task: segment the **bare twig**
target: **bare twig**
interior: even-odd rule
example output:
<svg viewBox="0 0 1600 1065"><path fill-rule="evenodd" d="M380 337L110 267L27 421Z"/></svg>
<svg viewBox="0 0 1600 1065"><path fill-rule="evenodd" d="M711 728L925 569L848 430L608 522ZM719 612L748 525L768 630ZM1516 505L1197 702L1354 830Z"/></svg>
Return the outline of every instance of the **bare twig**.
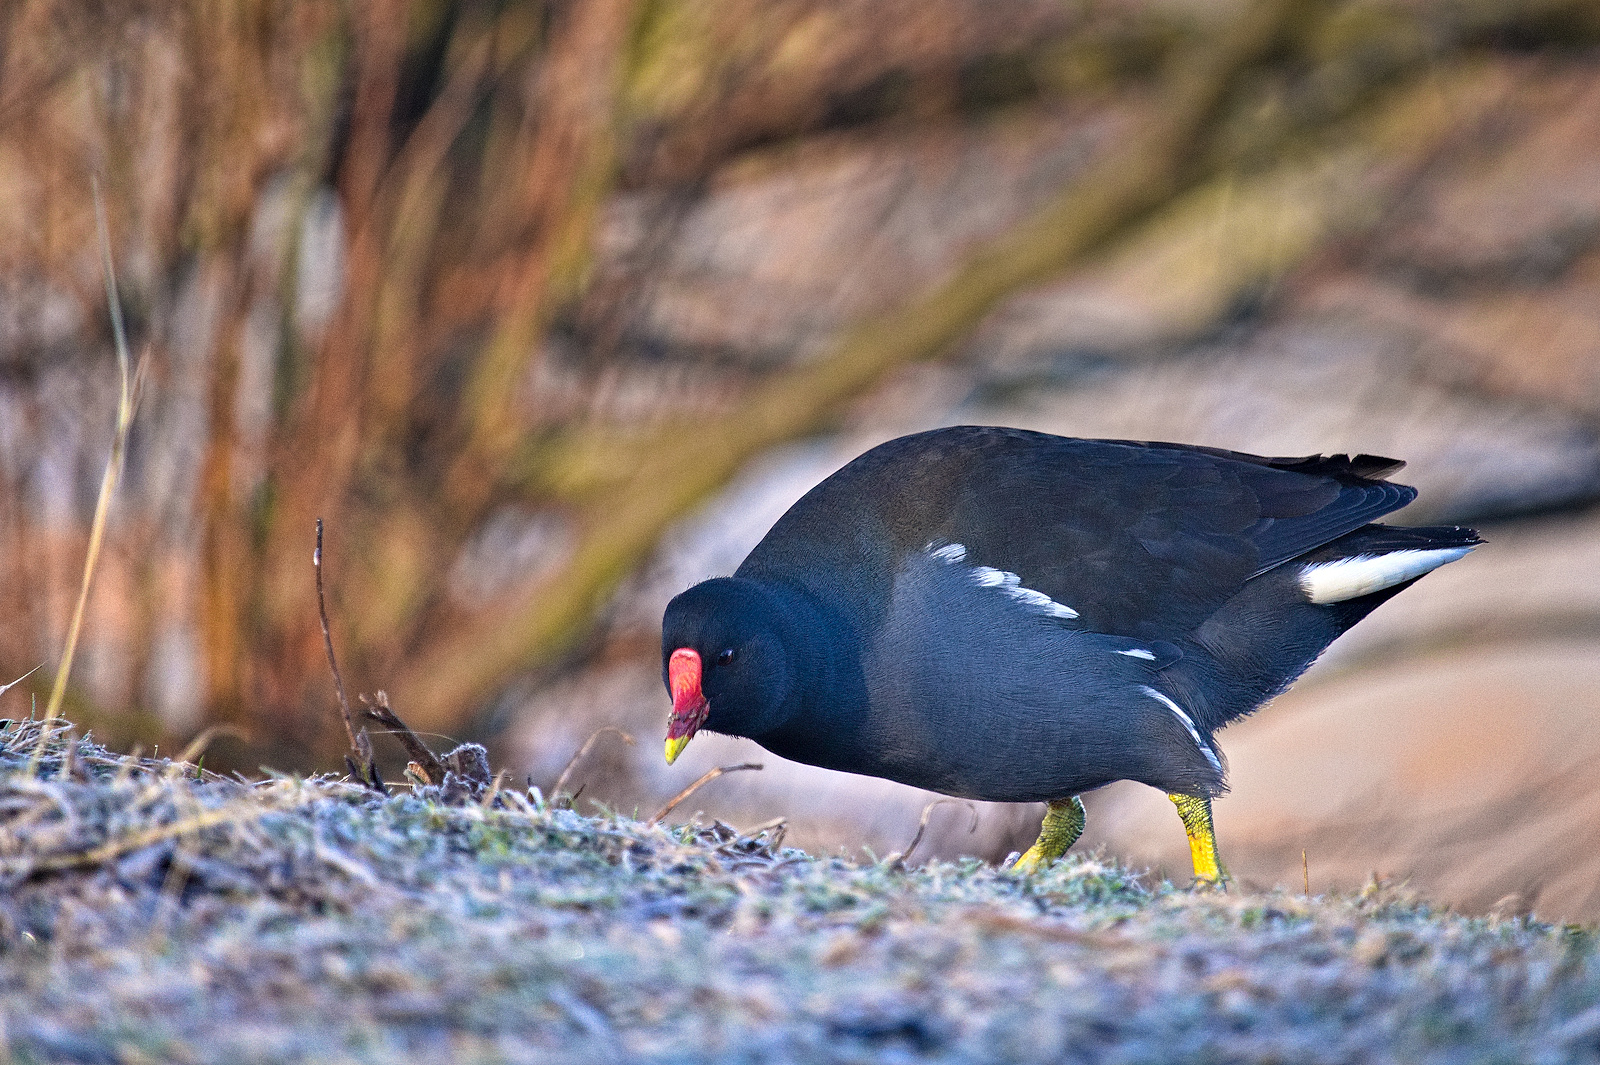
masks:
<svg viewBox="0 0 1600 1065"><path fill-rule="evenodd" d="M771 833L765 846L768 851L775 854L782 846L787 834L788 822L788 816L779 816L748 829L743 834L744 838L753 840L764 833Z"/></svg>
<svg viewBox="0 0 1600 1065"><path fill-rule="evenodd" d="M1310 898L1309 881L1309 869L1306 849L1302 849L1302 858L1304 882L1304 896Z"/></svg>
<svg viewBox="0 0 1600 1065"><path fill-rule="evenodd" d="M371 763L364 767L358 765L352 757L346 755L344 760L350 777L362 783L386 796L390 793L377 768L375 762Z"/></svg>
<svg viewBox="0 0 1600 1065"><path fill-rule="evenodd" d="M130 357L120 305L104 205L97 178L92 183L97 230L103 263L107 296L118 363L120 386L112 448L103 476L91 529L78 600L72 618L62 659L47 706L44 722L51 722L59 715L80 634L93 577L104 538L110 508L123 467L127 443L136 405L136 382L130 370ZM42 730L29 762L28 772L33 773L42 754L48 730Z"/></svg>
<svg viewBox="0 0 1600 1065"><path fill-rule="evenodd" d="M927 828L933 811L938 806L948 804L957 804L965 806L971 814L971 823L968 830L969 834L976 830L978 823L978 811L974 804L969 801L950 798L942 798L930 801L923 808L915 834L904 850L887 856L884 860L889 867L895 869L903 869L907 860L920 843Z"/></svg>
<svg viewBox="0 0 1600 1065"><path fill-rule="evenodd" d="M557 779L550 793L551 802L557 802L562 794L575 767L589 752L601 736L607 733L614 733L621 737L625 743L631 746L635 744L635 740L631 735L617 727L608 725L595 730L572 756Z"/></svg>
<svg viewBox="0 0 1600 1065"><path fill-rule="evenodd" d="M402 744L426 783L433 784L443 784L446 767L391 708L385 691L380 691L371 697L364 694L358 697L363 705L366 716L390 729Z"/></svg>
<svg viewBox="0 0 1600 1065"><path fill-rule="evenodd" d="M333 646L325 602L323 572L323 521L320 517L316 519L316 542L313 558L319 615L326 654L334 680L342 717L352 751L356 754L359 769L358 778L365 779L373 763L371 743L365 729L357 732Z"/></svg>
<svg viewBox="0 0 1600 1065"><path fill-rule="evenodd" d="M663 818L700 788L711 781L727 773L750 770L762 770L764 765L755 763L746 763L737 765L717 767L708 771L676 795L647 821L647 825L654 825L660 822Z"/></svg>

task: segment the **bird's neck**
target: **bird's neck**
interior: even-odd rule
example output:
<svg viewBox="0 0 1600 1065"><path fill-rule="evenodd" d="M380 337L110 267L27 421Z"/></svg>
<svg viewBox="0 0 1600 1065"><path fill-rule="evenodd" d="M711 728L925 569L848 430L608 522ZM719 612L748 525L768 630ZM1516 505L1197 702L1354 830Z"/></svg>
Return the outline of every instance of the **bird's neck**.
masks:
<svg viewBox="0 0 1600 1065"><path fill-rule="evenodd" d="M783 581L765 581L779 606L778 617L794 680L776 726L753 738L778 754L806 761L802 747L819 735L854 728L865 705L865 686L852 622L808 589Z"/></svg>

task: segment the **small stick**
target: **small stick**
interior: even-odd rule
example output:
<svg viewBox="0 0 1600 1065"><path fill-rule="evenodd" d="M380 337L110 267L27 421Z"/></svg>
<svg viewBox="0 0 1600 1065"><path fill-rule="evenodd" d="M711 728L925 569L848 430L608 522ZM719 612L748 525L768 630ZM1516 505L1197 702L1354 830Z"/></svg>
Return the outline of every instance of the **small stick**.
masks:
<svg viewBox="0 0 1600 1065"><path fill-rule="evenodd" d="M729 766L717 767L708 771L676 795L646 822L647 826L653 826L659 822L668 814L702 786L726 773L749 770L761 770L764 766L755 762Z"/></svg>
<svg viewBox="0 0 1600 1065"><path fill-rule="evenodd" d="M319 614L325 649L335 684L343 721L351 749L358 757L364 775L365 770L373 761L370 740L364 733L358 738L352 713L334 651L325 603L323 572L323 521L320 517L316 519L316 543L313 558Z"/></svg>
<svg viewBox="0 0 1600 1065"><path fill-rule="evenodd" d="M1310 898L1309 881L1309 871L1307 853L1303 848L1302 853L1304 884L1304 896Z"/></svg>
<svg viewBox="0 0 1600 1065"><path fill-rule="evenodd" d="M578 762L586 756L601 736L608 732L618 734L630 747L636 743L634 737L617 727L608 725L595 730L572 756L557 779L550 793L551 801L555 801L564 790L570 776Z"/></svg>
<svg viewBox="0 0 1600 1065"><path fill-rule="evenodd" d="M433 753L398 716L390 707L386 692L380 690L371 698L363 694L359 697L364 706L366 716L391 729L410 755L411 760L417 764L430 784L443 784L446 769Z"/></svg>
<svg viewBox="0 0 1600 1065"><path fill-rule="evenodd" d="M502 768L495 776L490 787L480 802L480 806L486 810L491 809L501 789L508 772Z"/></svg>
<svg viewBox="0 0 1600 1065"><path fill-rule="evenodd" d="M765 845L766 850L771 854L775 854L781 847L787 833L788 821L787 816L780 816L746 830L743 834L744 839L752 840L764 833L771 833Z"/></svg>
<svg viewBox="0 0 1600 1065"><path fill-rule="evenodd" d="M933 810L940 805L949 804L960 804L966 806L971 814L971 823L969 827L969 834L975 831L978 823L978 812L975 806L969 801L947 798L943 798L930 801L925 806L921 814L918 827L908 846L901 852L889 856L886 861L892 868L903 869L906 861L919 844L929 823Z"/></svg>

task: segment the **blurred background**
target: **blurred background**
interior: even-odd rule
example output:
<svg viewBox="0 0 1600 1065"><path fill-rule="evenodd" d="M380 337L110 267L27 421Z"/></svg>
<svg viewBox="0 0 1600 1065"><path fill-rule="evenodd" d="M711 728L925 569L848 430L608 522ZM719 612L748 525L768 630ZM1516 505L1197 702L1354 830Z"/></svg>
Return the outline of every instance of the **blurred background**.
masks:
<svg viewBox="0 0 1600 1065"><path fill-rule="evenodd" d="M1475 524L1491 542L1377 611L1274 705L1223 734L1234 790L1216 808L1224 856L1244 885L1355 889L1377 873L1467 911L1600 920L1600 5L1569 0L1372 0L1254 5L1178 0L9 0L0 19L0 681L46 665L0 699L9 717L48 694L76 597L118 392L90 186L98 177L143 387L66 714L114 747L177 745L218 724L207 766L339 769L345 745L318 627L311 556L316 516L327 520L329 611L348 686L388 694L419 731L489 743L495 764L548 789L594 729L615 725L572 770L579 802L646 814L708 767L751 760L766 768L717 779L683 806L745 827L785 816L791 841L820 851L904 849L930 796L901 786L792 766L743 741L698 737L675 767L664 766L658 620L668 597L705 576L725 574L805 489L877 441L946 423L1004 423L1072 435L1184 441L1277 455L1363 451L1405 458L1421 496L1399 522ZM1186 879L1186 840L1164 797L1120 784L1090 796L1086 846ZM1030 842L1043 807L938 806L915 856L1004 856ZM379 738L390 776L404 760Z"/></svg>

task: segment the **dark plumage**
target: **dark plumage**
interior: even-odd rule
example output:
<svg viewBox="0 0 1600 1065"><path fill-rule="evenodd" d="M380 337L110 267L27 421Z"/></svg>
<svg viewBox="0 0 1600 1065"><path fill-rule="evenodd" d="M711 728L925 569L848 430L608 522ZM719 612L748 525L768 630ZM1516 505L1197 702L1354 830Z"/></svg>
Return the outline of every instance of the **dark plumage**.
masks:
<svg viewBox="0 0 1600 1065"><path fill-rule="evenodd" d="M1407 584L1480 542L1472 531L1458 528L1402 529L1369 522L1412 501L1415 490L1381 480L1402 463L1370 456L1270 458L1174 444L1079 440L1005 428L955 427L900 438L868 451L814 488L780 519L731 577L702 582L669 603L663 625L663 669L674 698L669 760L698 727L752 738L777 755L824 767L879 776L957 796L997 801L1065 801L1116 779L1133 779L1181 796L1209 797L1225 789L1225 774L1211 734L1283 690L1338 636Z"/></svg>

